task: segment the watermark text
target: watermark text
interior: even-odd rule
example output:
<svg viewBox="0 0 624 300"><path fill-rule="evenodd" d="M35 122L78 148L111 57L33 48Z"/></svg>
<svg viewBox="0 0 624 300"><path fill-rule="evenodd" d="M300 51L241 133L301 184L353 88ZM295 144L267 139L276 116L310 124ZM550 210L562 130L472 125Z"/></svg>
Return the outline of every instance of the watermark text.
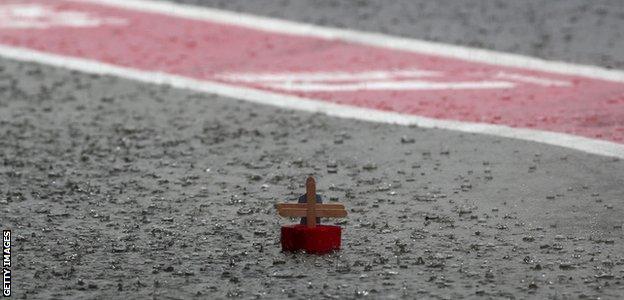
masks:
<svg viewBox="0 0 624 300"><path fill-rule="evenodd" d="M2 284L3 293L2 293L4 297L10 297L11 295L11 235L11 230L3 230L2 245L3 251L2 268L3 286Z"/></svg>

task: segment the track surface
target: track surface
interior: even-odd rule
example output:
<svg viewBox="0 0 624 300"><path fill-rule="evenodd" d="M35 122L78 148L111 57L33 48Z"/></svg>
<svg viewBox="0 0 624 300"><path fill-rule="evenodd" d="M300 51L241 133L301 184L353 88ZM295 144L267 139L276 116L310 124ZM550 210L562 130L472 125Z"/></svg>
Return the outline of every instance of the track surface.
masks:
<svg viewBox="0 0 624 300"><path fill-rule="evenodd" d="M319 115L285 111L212 96L107 77L93 76L39 65L0 60L0 227L14 229L14 292L17 297L121 298L135 296L163 298L244 297L287 298L323 297L428 298L491 297L527 298L588 297L619 298L624 292L622 215L624 211L624 161L534 143L484 136L335 119ZM341 252L326 257L280 254L277 232L284 220L277 217L272 203L297 197L307 174L317 175L320 193L345 203L350 210ZM362 26L393 23L381 14ZM283 10L287 17L297 19L295 1ZM315 22L336 11L329 8ZM262 14L261 10L246 5L242 8ZM307 3L310 9L325 5ZM397 22L397 33L405 23Z"/></svg>
<svg viewBox="0 0 624 300"><path fill-rule="evenodd" d="M404 124L523 139L580 150L595 154L624 158L624 144L619 143L624 137L624 72L595 67L561 63L503 53L353 31L327 28L198 7L140 0L33 1L0 6L0 53L2 57L52 65L95 74L109 75L156 84L168 83L177 88L186 88L254 102L363 120Z"/></svg>
<svg viewBox="0 0 624 300"><path fill-rule="evenodd" d="M175 2L207 6L323 25L363 30L441 42L522 54L542 58L624 69L624 40L621 28L624 21L624 6L619 0L597 1L585 1L581 0L559 1L542 0L514 1L449 0L433 1L421 0L407 1L361 0L357 1L325 0L292 1L286 0L246 1L242 0L174 0Z"/></svg>

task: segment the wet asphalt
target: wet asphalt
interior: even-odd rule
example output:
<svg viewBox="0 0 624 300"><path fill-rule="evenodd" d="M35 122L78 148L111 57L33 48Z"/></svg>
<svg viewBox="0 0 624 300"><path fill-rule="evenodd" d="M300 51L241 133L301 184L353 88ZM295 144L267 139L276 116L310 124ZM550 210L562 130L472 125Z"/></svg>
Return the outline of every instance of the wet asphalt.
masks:
<svg viewBox="0 0 624 300"><path fill-rule="evenodd" d="M602 66L607 68L624 69L624 2L617 0L589 1L581 0L525 0L521 1L503 0L352 0L267 0L257 1L235 0L171 0L175 2L206 6L328 26L375 32L440 42L521 54L548 59Z"/></svg>
<svg viewBox="0 0 624 300"><path fill-rule="evenodd" d="M2 59L0 63L0 227L14 230L13 296L20 299L59 298L88 299L135 298L176 299L267 298L399 298L456 299L460 298L565 299L589 298L618 299L624 295L624 161L536 143L456 132L337 119L317 114L281 110L211 95ZM328 200L346 204L349 217L336 223L343 226L343 250L327 256L280 253L279 226L297 221L277 217L273 204L289 200L295 202L309 173L317 178L318 192ZM296 20L303 4L295 3L258 5L236 0L229 5L262 14L270 8ZM307 16L318 13L318 19L338 20L331 1L307 2ZM392 24L383 9L357 24L363 29L380 24ZM579 62L593 57L566 51L565 55L580 56ZM362 8L374 2L358 1ZM605 47L603 54L619 51Z"/></svg>

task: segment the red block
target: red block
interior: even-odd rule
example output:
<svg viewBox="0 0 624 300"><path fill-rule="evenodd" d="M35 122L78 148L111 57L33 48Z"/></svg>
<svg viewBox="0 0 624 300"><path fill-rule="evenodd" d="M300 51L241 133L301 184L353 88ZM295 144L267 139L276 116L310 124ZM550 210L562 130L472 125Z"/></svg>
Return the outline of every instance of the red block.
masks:
<svg viewBox="0 0 624 300"><path fill-rule="evenodd" d="M309 228L305 225L297 224L282 226L281 229L281 237L282 251L293 251L304 250L308 253L317 254L325 254L340 249L341 241L341 227L332 225L318 225L312 228Z"/></svg>

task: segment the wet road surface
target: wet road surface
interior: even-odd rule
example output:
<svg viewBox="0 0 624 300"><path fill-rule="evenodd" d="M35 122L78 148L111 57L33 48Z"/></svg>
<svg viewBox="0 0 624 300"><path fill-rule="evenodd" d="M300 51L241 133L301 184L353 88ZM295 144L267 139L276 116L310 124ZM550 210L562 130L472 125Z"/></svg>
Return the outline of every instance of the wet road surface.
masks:
<svg viewBox="0 0 624 300"><path fill-rule="evenodd" d="M454 132L335 119L321 115L280 110L215 96L1 59L0 70L0 227L14 229L14 293L17 298L240 298L417 298L620 298L624 293L623 223L624 161L535 143ZM343 222L343 251L327 256L280 253L279 225L295 221L279 218L272 204L297 198L309 173L317 177L319 193L331 202L338 200L346 205L350 216Z"/></svg>
<svg viewBox="0 0 624 300"><path fill-rule="evenodd" d="M384 33L394 35L520 54L548 59L602 66L607 68L624 69L624 33L621 29L624 21L624 6L619 0L599 1L584 1L580 0L560 1L541 0L517 1L498 0L494 1L469 0L465 1L447 0L436 1L418 0L385 1L381 0L310 0L306 1L284 0L251 1L239 0L174 0L174 2L207 6L328 26Z"/></svg>

